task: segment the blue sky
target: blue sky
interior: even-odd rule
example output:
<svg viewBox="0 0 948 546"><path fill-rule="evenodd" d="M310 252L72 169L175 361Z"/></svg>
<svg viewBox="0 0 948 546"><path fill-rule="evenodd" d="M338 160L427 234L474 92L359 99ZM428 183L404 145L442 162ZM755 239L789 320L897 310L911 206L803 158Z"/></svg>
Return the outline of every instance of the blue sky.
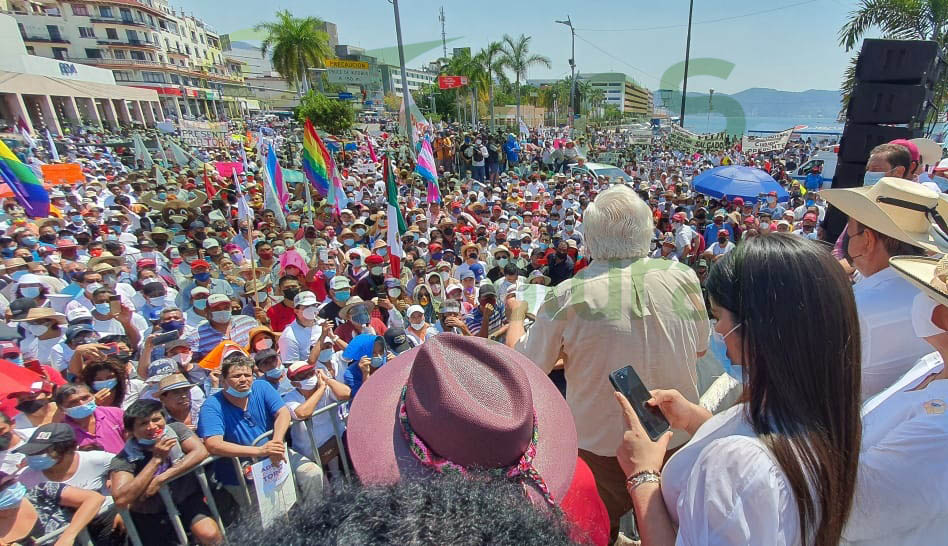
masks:
<svg viewBox="0 0 948 546"><path fill-rule="evenodd" d="M400 4L403 36L405 43L440 39L438 8L445 6L447 37L462 37L451 46L469 46L475 50L507 34L532 36L531 51L550 57L553 67L531 69L530 78L553 78L568 75L570 49L569 28L552 22L570 14L577 29L576 62L581 72L620 71L652 89L658 88L658 79L667 67L684 59L688 0L563 1L553 0L519 2L490 0L475 2L450 0L402 0ZM726 80L703 76L689 78L689 91L735 92L751 87L768 87L792 91L812 89L837 89L850 55L837 44L837 32L857 4L857 0L725 0L695 0L691 57L715 57L735 63L734 70ZM288 9L296 15L315 15L337 24L340 42L370 49L395 45L393 9L387 0L317 2L300 0L284 0L262 3L258 0L231 0L224 11L220 0L192 0L187 7L221 33L249 27L262 20L272 19L276 9ZM408 64L413 68L442 55L439 49Z"/></svg>

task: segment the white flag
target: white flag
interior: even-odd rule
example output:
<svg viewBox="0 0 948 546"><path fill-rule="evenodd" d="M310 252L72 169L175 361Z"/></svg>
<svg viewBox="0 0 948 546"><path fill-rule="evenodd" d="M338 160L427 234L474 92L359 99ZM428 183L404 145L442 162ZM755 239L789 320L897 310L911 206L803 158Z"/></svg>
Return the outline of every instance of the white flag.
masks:
<svg viewBox="0 0 948 546"><path fill-rule="evenodd" d="M53 140L49 129L46 129L46 137L49 145L50 151L51 156L54 161L59 161L60 157Z"/></svg>

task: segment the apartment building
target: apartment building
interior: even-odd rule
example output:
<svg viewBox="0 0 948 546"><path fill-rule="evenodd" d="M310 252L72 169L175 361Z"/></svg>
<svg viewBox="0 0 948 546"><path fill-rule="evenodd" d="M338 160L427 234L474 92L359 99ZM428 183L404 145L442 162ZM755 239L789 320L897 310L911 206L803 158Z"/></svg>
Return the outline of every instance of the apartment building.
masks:
<svg viewBox="0 0 948 546"><path fill-rule="evenodd" d="M588 81L591 86L602 89L605 93L605 103L616 106L622 112L644 117L652 114L654 108L652 92L624 73L583 73L578 75L578 79Z"/></svg>
<svg viewBox="0 0 948 546"><path fill-rule="evenodd" d="M239 115L245 110L240 98L248 96L244 88L241 59L227 56L222 50L220 36L202 20L171 8L166 0L0 0L0 11L10 14L17 20L21 36L30 54L112 70L117 84L157 91L164 117L217 120Z"/></svg>

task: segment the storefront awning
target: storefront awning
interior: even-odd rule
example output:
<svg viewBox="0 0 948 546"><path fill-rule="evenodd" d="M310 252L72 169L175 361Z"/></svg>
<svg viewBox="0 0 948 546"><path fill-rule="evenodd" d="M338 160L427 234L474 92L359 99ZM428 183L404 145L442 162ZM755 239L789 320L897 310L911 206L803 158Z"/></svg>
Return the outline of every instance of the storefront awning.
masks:
<svg viewBox="0 0 948 546"><path fill-rule="evenodd" d="M69 96L79 98L126 100L158 101L158 96L155 91L132 87L81 81L73 81L68 79L14 72L0 71L0 93L7 93L27 95Z"/></svg>

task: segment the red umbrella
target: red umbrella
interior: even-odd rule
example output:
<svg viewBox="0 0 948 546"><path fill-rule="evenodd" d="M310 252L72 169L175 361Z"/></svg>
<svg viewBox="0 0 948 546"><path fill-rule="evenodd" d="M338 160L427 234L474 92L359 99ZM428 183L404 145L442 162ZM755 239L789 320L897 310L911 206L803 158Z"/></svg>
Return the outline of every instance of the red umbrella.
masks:
<svg viewBox="0 0 948 546"><path fill-rule="evenodd" d="M26 392L30 391L33 384L40 381L44 381L44 378L37 373L33 371L15 364L7 360L0 359L0 411L12 417L18 412L15 410L16 400L8 398L10 393Z"/></svg>

